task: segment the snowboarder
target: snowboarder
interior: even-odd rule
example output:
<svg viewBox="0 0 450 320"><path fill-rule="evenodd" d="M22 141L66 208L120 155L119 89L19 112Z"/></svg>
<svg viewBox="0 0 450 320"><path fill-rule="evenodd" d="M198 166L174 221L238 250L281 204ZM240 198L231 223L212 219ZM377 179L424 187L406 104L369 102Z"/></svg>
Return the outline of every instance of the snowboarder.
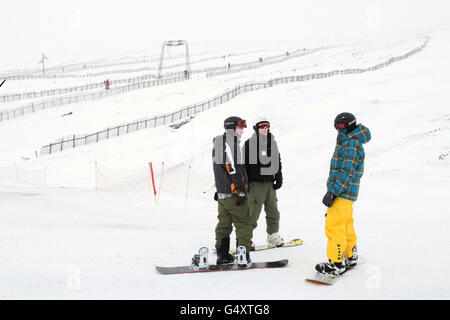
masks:
<svg viewBox="0 0 450 320"><path fill-rule="evenodd" d="M266 216L266 220L267 242L269 246L280 247L284 245L284 241L279 234L279 227L280 213L278 209L276 191L282 186L283 180L281 168L281 160L277 145L273 135L270 131L270 122L262 117L256 123L253 128L255 131L251 138L246 141L244 146L246 171L249 179L249 198L250 216L252 220L252 225L253 231L256 227L263 205Z"/></svg>
<svg viewBox="0 0 450 320"><path fill-rule="evenodd" d="M322 202L328 207L326 215L325 228L325 232L328 239L327 250L328 262L318 263L315 268L319 272L325 274L337 275L341 274L350 268L356 266L358 258L357 251L357 239L353 224L353 204L357 199L359 188L360 180L363 174L365 153L364 152L363 144L369 142L371 138L370 130L361 124L357 124L355 116L347 112L339 114L335 119L334 125L338 133L337 138L337 142L333 156L331 160L330 171L327 183L327 190Z"/></svg>
<svg viewBox="0 0 450 320"><path fill-rule="evenodd" d="M250 251L252 235L252 230L248 203L247 198L247 176L240 146L240 140L247 122L239 117L234 116L226 118L224 122L225 133L214 138L212 154L216 191L214 199L218 201L218 223L215 230L217 258L217 264L234 263L234 257L229 253L230 245L230 236L234 224L236 232L237 247L241 246L245 247L245 258L237 263L242 266L251 266Z"/></svg>

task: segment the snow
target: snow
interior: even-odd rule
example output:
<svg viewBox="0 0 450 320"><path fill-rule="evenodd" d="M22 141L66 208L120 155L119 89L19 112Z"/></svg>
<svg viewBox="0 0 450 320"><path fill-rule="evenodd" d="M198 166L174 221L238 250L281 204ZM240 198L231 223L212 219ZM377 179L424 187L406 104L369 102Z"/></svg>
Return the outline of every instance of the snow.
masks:
<svg viewBox="0 0 450 320"><path fill-rule="evenodd" d="M450 30L428 32L431 39L423 51L378 71L282 85L243 94L228 102L198 115L188 123L175 130L167 126L149 129L50 155L35 158L34 150L65 135L87 133L112 125L174 110L212 97L228 88L247 81L372 65L408 51L423 42L423 35L403 38L347 43L334 46L314 54L245 72L210 78L201 78L170 85L139 90L105 99L55 108L0 123L0 167L17 166L24 169L47 167L47 185L39 187L0 179L0 249L0 299L248 299L446 299L450 297L449 249L450 241L446 235L450 220L449 199L450 155L450 131L449 87L450 81L449 43ZM262 115L269 119L282 156L284 183L278 194L281 223L280 233L286 240L299 237L305 240L303 246L252 253L253 261L289 259L288 267L280 269L165 276L156 273L154 266L188 265L192 256L202 246L214 247L214 231L218 207L211 197L206 201L163 194L156 205L151 190L139 190L131 172L140 173L139 179L148 181L148 162L153 162L158 184L162 161L168 169L191 164L193 169L207 176L213 175L210 155L212 138L223 131L223 119L231 115L239 115L251 124ZM336 136L332 123L336 113L350 110L372 133L372 141L365 145L366 159L359 197L354 207L355 224L359 250L368 262L331 287L319 287L304 281L316 263L325 260L324 207L321 202ZM109 193L95 192L95 162L99 168L129 179ZM258 245L266 242L265 222L262 216L253 239ZM252 129L249 125L243 138L250 137ZM51 85L43 81L38 85L45 89ZM237 291L235 283L246 283ZM60 115L71 111L72 115L66 118Z"/></svg>

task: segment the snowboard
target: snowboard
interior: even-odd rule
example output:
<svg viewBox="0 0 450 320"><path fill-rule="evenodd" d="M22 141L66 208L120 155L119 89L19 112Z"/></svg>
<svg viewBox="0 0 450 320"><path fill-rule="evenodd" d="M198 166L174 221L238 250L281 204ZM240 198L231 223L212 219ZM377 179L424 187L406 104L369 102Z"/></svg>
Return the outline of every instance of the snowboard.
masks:
<svg viewBox="0 0 450 320"><path fill-rule="evenodd" d="M209 268L205 270L195 270L190 266L167 267L155 266L156 270L162 274L166 275L173 274L198 273L210 272L229 271L260 269L275 268L280 268L286 266L288 262L287 258L282 260L266 262L253 262L250 267L240 267L234 263L230 264L216 265L209 265Z"/></svg>
<svg viewBox="0 0 450 320"><path fill-rule="evenodd" d="M327 275L317 272L317 271L309 277L308 276L305 280L312 283L326 285L332 285L338 281L339 280L346 276L354 270L366 262L365 259L360 256L359 256L357 265L355 267L346 269L345 272L339 275Z"/></svg>
<svg viewBox="0 0 450 320"><path fill-rule="evenodd" d="M253 251L261 251L271 249L282 248L287 247L291 247L298 246L303 244L303 240L299 238L298 238L287 241L286 241L283 246L278 247L267 244L265 245L256 246L254 250L250 250ZM228 252L231 254L236 254L236 249L232 249Z"/></svg>

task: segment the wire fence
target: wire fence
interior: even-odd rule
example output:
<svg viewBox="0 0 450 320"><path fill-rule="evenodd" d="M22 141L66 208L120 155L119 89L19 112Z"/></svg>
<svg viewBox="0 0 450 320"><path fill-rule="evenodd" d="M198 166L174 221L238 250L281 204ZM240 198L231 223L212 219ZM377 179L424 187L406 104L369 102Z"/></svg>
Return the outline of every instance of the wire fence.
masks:
<svg viewBox="0 0 450 320"><path fill-rule="evenodd" d="M138 77L110 81L110 86L116 86L125 83L133 83L142 82L142 85L138 84L109 90L108 92L82 93L64 97L31 103L24 106L3 110L0 114L0 121L12 120L25 115L47 109L78 102L94 100L109 96L123 93L138 89L174 83L188 79L184 71L164 73L162 79L149 82L148 79L157 77L155 75L149 74ZM326 48L322 48L307 50L307 48L294 51L290 54L289 53L266 58L263 62L255 61L247 62L233 65L229 67L225 65L200 69L191 70L190 75L195 74L206 73L208 77L249 70L276 63L280 63L286 60L313 53ZM98 89L104 87L104 83L101 82L66 88L46 90L42 91L12 94L0 96L0 103L15 101L25 99L30 99L48 96L53 96Z"/></svg>
<svg viewBox="0 0 450 320"><path fill-rule="evenodd" d="M96 142L139 130L169 124L194 115L198 113L209 109L226 102L243 93L270 87L280 84L299 81L307 81L315 79L320 79L337 75L363 73L361 72L374 71L383 68L397 61L405 59L411 55L421 50L426 45L426 41L421 47L416 48L401 56L392 58L383 63L364 69L352 69L336 70L326 73L316 73L298 76L284 77L274 79L261 83L250 83L239 85L233 89L225 92L209 100L192 106L186 107L173 113L169 113L148 118L106 129L92 134L80 136L72 135L74 136L65 137L58 141L42 148L40 154L50 154L56 151L61 151L67 148L72 148L81 145Z"/></svg>
<svg viewBox="0 0 450 320"><path fill-rule="evenodd" d="M296 50L290 53L286 52L285 54L267 58L263 60L250 63L237 64L233 64L233 68L227 68L224 70L213 72L209 72L205 75L208 78L228 74L251 70L262 67L283 62L291 59L296 58L318 52L330 48L328 47L323 47L321 48L313 49L309 50L303 49Z"/></svg>
<svg viewBox="0 0 450 320"><path fill-rule="evenodd" d="M128 84L124 86L120 86L113 88L87 93L79 93L81 94L63 96L56 99L46 100L32 103L22 107L0 112L0 121L11 120L32 113L48 109L79 102L95 100L140 89L169 84L187 80L185 76L181 77L156 80L151 80Z"/></svg>
<svg viewBox="0 0 450 320"><path fill-rule="evenodd" d="M27 168L22 167L16 164L5 167L0 167L0 183L18 182L25 183L30 185L39 186L45 186L47 179L47 168L45 167L37 169Z"/></svg>
<svg viewBox="0 0 450 320"><path fill-rule="evenodd" d="M84 135L76 135L66 136L41 148L39 155L47 155L67 149L101 141L107 139L119 136L140 130L169 124L173 124L187 118L192 117L199 113L229 101L237 96L247 92L268 88L281 84L295 82L308 81L316 79L321 79L341 75L357 74L374 71L384 68L393 63L403 60L420 51L427 45L429 38L427 38L422 45L413 49L402 55L390 58L386 61L370 67L357 69L351 69L335 70L323 73L314 73L303 75L275 78L264 82L256 83L252 82L239 85L218 95L211 99L201 102L197 104L185 107L180 110L173 112L142 119L129 123L107 128L101 131Z"/></svg>
<svg viewBox="0 0 450 320"><path fill-rule="evenodd" d="M2 103L20 100L30 99L48 96L59 95L96 89L105 87L104 82L97 82L83 85L64 88L53 89L38 91L20 93L8 94L0 96L0 103ZM130 83L148 80L149 79L153 78L157 79L155 75L148 74L143 76L124 79L110 80L110 85L112 86L121 84L126 83ZM22 107L15 109L21 109Z"/></svg>
<svg viewBox="0 0 450 320"><path fill-rule="evenodd" d="M289 58L293 58L303 55L312 53L325 48L315 49L305 52L306 48L293 51L290 55L282 54L265 58L262 62L257 61L253 61L236 64L230 64L230 67L224 64L219 66L191 70L191 74L206 73L211 77L213 72L217 71L217 74L223 74L231 70L238 69L234 72L239 72L248 70L242 67L257 65L259 67L264 65L282 62ZM93 83L84 85L65 88L45 90L39 91L19 93L8 94L0 96L0 103L15 101L25 99L29 99L70 93L75 92L95 89L104 87L104 83L102 82ZM152 78L156 80L157 76L153 74L147 74L142 76L124 79L112 80L110 82L111 86L126 83L144 81ZM177 72L171 72L163 74L162 78L180 78L184 77L184 71L179 71ZM197 63L209 60L219 59L217 57L210 57L197 60L191 63ZM183 66L186 64L184 63L179 63L164 67L165 69ZM148 69L130 69L125 72L134 72L146 70ZM107 72L96 74L91 74L91 76L103 75L110 74ZM297 52L303 53L299 55ZM225 58L227 56L220 56ZM155 68L151 68L150 69L155 70ZM279 58L285 58L280 60Z"/></svg>
<svg viewBox="0 0 450 320"><path fill-rule="evenodd" d="M99 63L98 60L80 63L68 64L46 68L46 74L42 74L42 70L40 69L31 70L25 73L16 73L12 72L6 73L0 75L0 79L17 80L50 79L59 78L66 78L77 77L79 78L90 77L94 74L90 73L82 75L71 75L67 73L84 71L91 69L97 69L127 65L150 63L157 63L160 59L160 55L153 55L154 59L148 56L134 57L128 57L122 60L126 61L112 61ZM254 51L255 50L225 55L222 54L211 57L201 58L196 60L192 60L191 64L199 63L210 60L215 60L224 57L239 56L258 53L259 52L263 52L262 50ZM134 69L130 68L128 69L121 69L125 72L132 72L143 71L138 68ZM165 67L166 69L185 65L182 63L169 65ZM180 54L171 56L172 59L183 58L185 54ZM205 53L195 53L190 55L193 56L200 55ZM157 67L148 67L156 71ZM66 73L65 75L60 73Z"/></svg>
<svg viewBox="0 0 450 320"><path fill-rule="evenodd" d="M163 162L160 168L156 168L153 176L153 168L152 164L130 169L108 167L97 162L95 164L95 189L98 196L103 200L114 202L137 202L148 201L153 198L156 205L167 200L166 195L177 197L184 200L186 205L189 198L190 199L209 201L213 199L215 191L215 183L212 171L202 172L198 170L191 165L183 164L172 167L166 167ZM171 197L168 201L173 201Z"/></svg>

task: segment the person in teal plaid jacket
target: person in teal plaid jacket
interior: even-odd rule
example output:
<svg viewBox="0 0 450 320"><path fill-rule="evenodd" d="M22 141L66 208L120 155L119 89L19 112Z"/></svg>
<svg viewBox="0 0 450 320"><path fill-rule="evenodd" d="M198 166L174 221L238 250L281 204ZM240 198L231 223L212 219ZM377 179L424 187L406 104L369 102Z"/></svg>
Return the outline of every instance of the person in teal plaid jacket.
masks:
<svg viewBox="0 0 450 320"><path fill-rule="evenodd" d="M323 203L328 207L326 216L325 229L326 235L328 239L327 250L328 262L316 265L316 270L321 273L330 274L341 274L347 269L356 266L357 262L356 243L357 240L353 224L353 203L357 200L360 184L360 180L363 175L365 154L363 145L371 140L371 134L368 128L360 124L357 125L355 115L345 112L338 115L335 120L335 127L338 132L336 147L331 162L329 176L327 182L327 192L323 199Z"/></svg>

